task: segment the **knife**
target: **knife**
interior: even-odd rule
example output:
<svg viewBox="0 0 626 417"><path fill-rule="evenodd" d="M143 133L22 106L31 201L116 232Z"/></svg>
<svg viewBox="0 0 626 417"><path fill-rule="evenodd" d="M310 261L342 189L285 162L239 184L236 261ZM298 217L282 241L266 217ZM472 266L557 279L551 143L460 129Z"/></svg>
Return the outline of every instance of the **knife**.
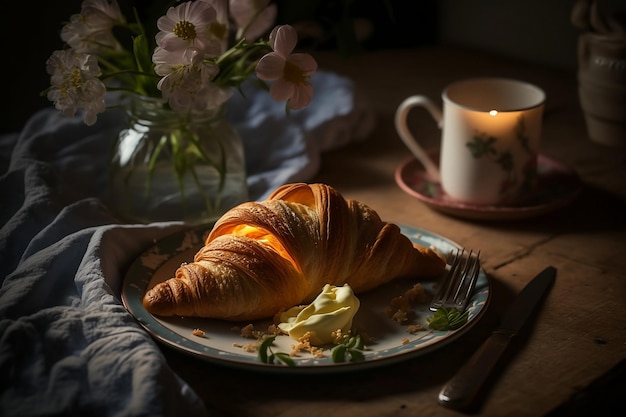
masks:
<svg viewBox="0 0 626 417"><path fill-rule="evenodd" d="M451 380L440 391L438 399L439 403L444 406L461 410L473 407L485 382L512 338L518 333L531 316L555 281L556 275L556 268L549 266L541 272L524 287L512 304L502 317L499 325Z"/></svg>

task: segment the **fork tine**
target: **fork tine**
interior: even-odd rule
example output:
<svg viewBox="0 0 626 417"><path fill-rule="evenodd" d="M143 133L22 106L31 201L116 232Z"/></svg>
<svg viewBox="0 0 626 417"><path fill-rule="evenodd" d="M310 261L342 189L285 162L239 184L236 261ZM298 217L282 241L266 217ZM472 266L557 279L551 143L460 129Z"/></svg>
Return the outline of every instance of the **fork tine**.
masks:
<svg viewBox="0 0 626 417"><path fill-rule="evenodd" d="M465 309L475 286L480 269L479 252L475 254L471 249L466 255L467 250L463 248L457 250L452 260L448 273L442 280L441 286L437 294L432 301L430 307L430 311L436 311L439 307L456 308L461 312Z"/></svg>
<svg viewBox="0 0 626 417"><path fill-rule="evenodd" d="M454 299L454 305L450 305L455 307L460 311L465 310L475 286L480 270L480 251L473 256L472 257L473 251L470 251L466 261L466 266L462 275L462 280L458 286L456 295Z"/></svg>
<svg viewBox="0 0 626 417"><path fill-rule="evenodd" d="M431 311L435 311L444 305L444 301L450 297L450 293L454 287L454 283L457 279L460 263L462 259L462 251L458 249L455 253L446 276L443 278L438 291L431 303L430 308Z"/></svg>

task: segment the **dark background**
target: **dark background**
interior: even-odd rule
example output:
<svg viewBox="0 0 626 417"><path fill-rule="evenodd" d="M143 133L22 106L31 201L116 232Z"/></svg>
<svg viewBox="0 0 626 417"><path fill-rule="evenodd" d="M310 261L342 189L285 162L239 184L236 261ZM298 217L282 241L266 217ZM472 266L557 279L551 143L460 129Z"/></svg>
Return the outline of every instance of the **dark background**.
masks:
<svg viewBox="0 0 626 417"><path fill-rule="evenodd" d="M568 76L575 75L577 66L576 45L579 32L569 21L574 0L390 0L279 0L279 23L292 23L303 20L314 21L325 31L320 38L303 40L302 45L316 49L337 49L349 59L350 54L383 48L414 48L440 44L485 51L521 61L551 68ZM33 112L53 105L39 93L48 87L49 80L45 67L46 61L54 50L62 48L59 32L63 23L80 10L81 0L19 0L3 2L3 23L0 30L2 46L2 110L0 114L0 133L19 132ZM622 365L613 375L595 383L564 409L559 415L580 415L590 411L580 405L587 393L606 392L607 404L617 409L624 386L624 370ZM356 43L345 30L346 16L360 21L359 30L367 35ZM606 13L626 6L625 0L600 0L600 4ZM151 0L142 0L134 2L142 6L152 4ZM595 409L588 415L597 414ZM386 8L390 4L392 13Z"/></svg>
<svg viewBox="0 0 626 417"><path fill-rule="evenodd" d="M348 59L353 54L381 48L406 48L437 44L445 44L482 50L549 67L572 74L576 72L576 46L578 31L570 24L570 13L575 0L345 0L278 0L278 23L313 22L325 32L321 37L302 39L299 45L313 50L334 48ZM3 110L0 114L0 133L19 131L32 113L38 109L53 105L40 93L48 86L49 78L45 69L45 62L54 50L63 48L59 33L63 23L80 10L81 0L65 0L58 2L43 0L6 2L4 6L5 23L2 27L3 59ZM604 0L600 2L607 11L624 5L624 0ZM365 36L355 40L352 36L350 20L357 22L358 32ZM133 2L142 10L155 2L148 0L141 0ZM14 19L16 24L10 24L9 19Z"/></svg>

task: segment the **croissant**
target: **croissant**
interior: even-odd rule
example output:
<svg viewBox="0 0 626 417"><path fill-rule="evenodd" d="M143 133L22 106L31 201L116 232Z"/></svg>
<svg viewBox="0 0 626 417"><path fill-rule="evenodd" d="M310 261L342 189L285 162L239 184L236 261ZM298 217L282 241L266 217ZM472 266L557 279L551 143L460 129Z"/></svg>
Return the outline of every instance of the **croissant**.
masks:
<svg viewBox="0 0 626 417"><path fill-rule="evenodd" d="M312 301L326 284L339 285L349 284L355 293L364 292L397 278L406 277L429 278L441 274L445 267L445 262L441 255L431 249L412 243L395 224L383 222L375 211L360 202L345 198L329 185L296 183L279 187L265 201L243 203L224 214L216 223L207 237L204 245L196 254L192 263L182 264L176 271L175 277L158 284L148 290L143 299L143 306L152 314L164 316L193 316L238 321L268 318L287 308Z"/></svg>

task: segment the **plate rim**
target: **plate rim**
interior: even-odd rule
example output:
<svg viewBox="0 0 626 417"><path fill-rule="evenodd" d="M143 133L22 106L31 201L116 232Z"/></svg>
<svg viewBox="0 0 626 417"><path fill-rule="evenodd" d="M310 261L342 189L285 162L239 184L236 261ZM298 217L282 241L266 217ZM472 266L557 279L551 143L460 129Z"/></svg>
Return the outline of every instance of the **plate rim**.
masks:
<svg viewBox="0 0 626 417"><path fill-rule="evenodd" d="M459 202L448 201L432 198L416 190L408 184L405 179L406 171L416 165L421 166L420 162L413 156L406 157L397 167L394 173L395 182L404 192L438 211L458 217L474 220L514 220L531 218L557 210L570 204L577 199L582 191L583 185L578 173L571 167L543 153L537 153L538 160L543 160L558 166L564 172L568 173L577 186L569 193L546 203L523 206L504 206L488 205L484 206ZM429 152L434 154L437 150Z"/></svg>
<svg viewBox="0 0 626 417"><path fill-rule="evenodd" d="M187 337L188 342L199 347L192 348L174 339L184 339L171 329L165 326L146 310L138 299L131 299L129 288L136 286L138 281L143 281L142 285L138 289L140 294L144 293L153 275L165 262L191 249L187 248L170 254L155 266L151 268L141 264L141 257L147 254L158 252L158 248L166 243L179 241L190 233L203 237L213 225L206 225L175 232L157 241L137 256L124 275L121 294L122 304L139 325L155 339L164 345L204 361L219 365L251 371L258 371L268 373L310 374L355 371L390 365L432 352L452 342L475 326L484 315L490 304L493 290L491 280L481 266L479 280L484 280L484 285L481 290L484 294L485 299L480 308L465 325L456 330L448 331L445 337L421 348L404 351L390 356L375 358L369 360L354 362L319 364L300 364L291 367L273 364L266 364L259 361L242 360L235 360L228 356L222 357L210 355L202 353L202 345ZM427 235L455 248L462 248L459 244L448 238L421 228L398 224L404 234L414 241L408 234L421 235ZM129 277L137 268L145 273L152 269L152 274L148 277ZM162 333L175 335L169 338ZM482 295L478 291L473 296ZM138 301L138 309L134 308Z"/></svg>

